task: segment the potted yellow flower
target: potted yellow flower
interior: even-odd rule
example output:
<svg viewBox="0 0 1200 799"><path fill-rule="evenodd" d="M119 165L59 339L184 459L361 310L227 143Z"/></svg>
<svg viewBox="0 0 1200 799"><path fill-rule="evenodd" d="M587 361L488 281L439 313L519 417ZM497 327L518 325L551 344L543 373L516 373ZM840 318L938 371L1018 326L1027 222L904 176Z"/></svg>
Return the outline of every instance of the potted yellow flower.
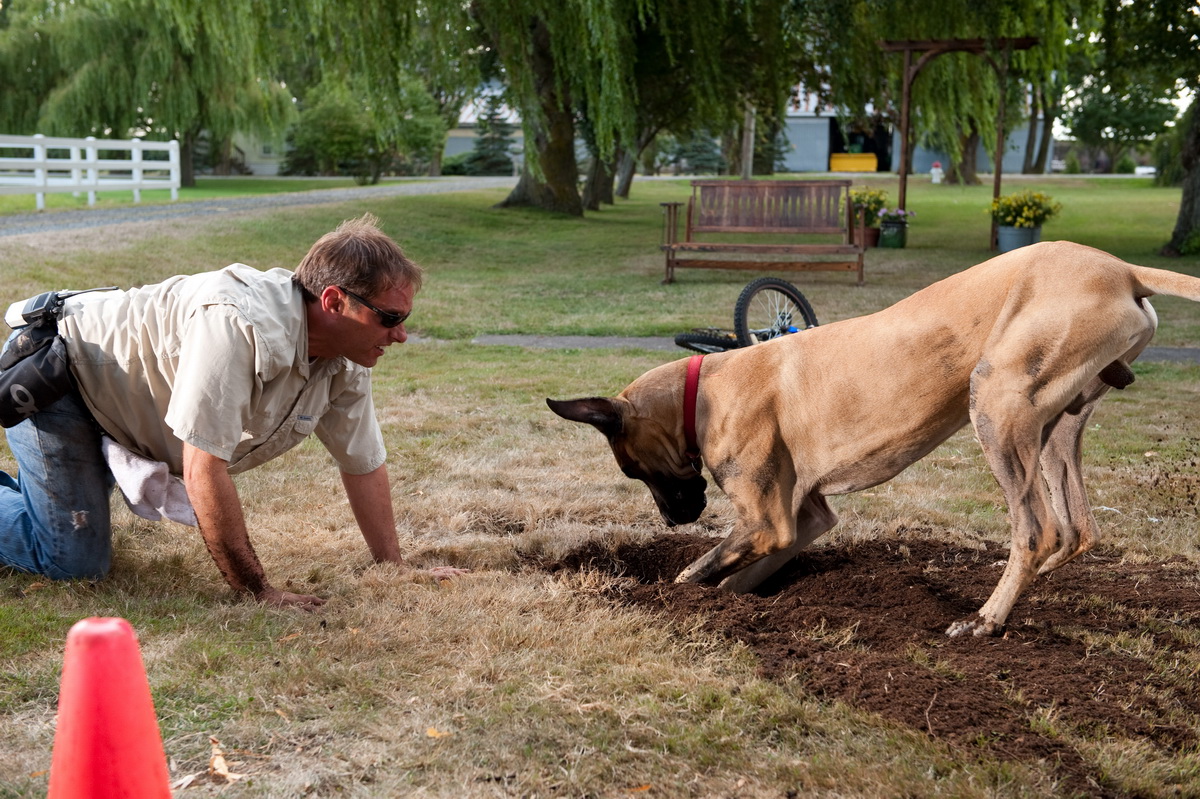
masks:
<svg viewBox="0 0 1200 799"><path fill-rule="evenodd" d="M850 189L850 200L854 214L855 222L854 241L866 247L874 247L878 245L880 232L878 226L878 214L887 204L887 192L882 189L862 187Z"/></svg>
<svg viewBox="0 0 1200 799"><path fill-rule="evenodd" d="M1061 204L1053 201L1051 197L1041 192L1030 190L1007 195L994 199L988 211L998 226L998 250L1002 253L1040 241L1042 224L1055 216L1061 211Z"/></svg>

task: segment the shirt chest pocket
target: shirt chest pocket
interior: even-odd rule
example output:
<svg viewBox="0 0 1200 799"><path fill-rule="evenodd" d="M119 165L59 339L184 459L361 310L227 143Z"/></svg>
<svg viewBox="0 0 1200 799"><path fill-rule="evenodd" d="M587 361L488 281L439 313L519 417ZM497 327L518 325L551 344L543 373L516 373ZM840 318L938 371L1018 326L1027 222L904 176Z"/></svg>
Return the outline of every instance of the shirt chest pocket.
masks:
<svg viewBox="0 0 1200 799"><path fill-rule="evenodd" d="M243 440L230 464L239 471L255 467L272 459L295 447L315 432L321 417L328 406L327 400L322 399L312 403L305 403L306 396L302 396L290 414L264 436L255 435L253 431L243 432Z"/></svg>

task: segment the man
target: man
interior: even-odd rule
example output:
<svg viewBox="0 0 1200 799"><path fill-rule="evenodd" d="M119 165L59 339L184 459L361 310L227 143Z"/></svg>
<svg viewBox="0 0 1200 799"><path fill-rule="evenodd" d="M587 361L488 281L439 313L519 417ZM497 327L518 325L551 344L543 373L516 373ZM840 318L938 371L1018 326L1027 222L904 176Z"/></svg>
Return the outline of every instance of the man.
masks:
<svg viewBox="0 0 1200 799"><path fill-rule="evenodd" d="M405 323L422 280L422 270L368 216L347 221L315 243L293 274L280 268L263 273L238 263L217 272L175 277L143 288L71 296L57 327L65 343L75 390L8 430L9 445L19 466L19 482L0 471L0 563L59 579L103 577L111 566L110 496L116 467L121 484L152 479L157 467L182 480L185 519L193 513L207 548L228 584L266 604L312 609L325 600L280 590L269 583L251 544L240 500L231 476L281 455L315 432L338 464L355 519L375 561L404 564L396 534L384 445L371 398L370 371L389 345L406 341ZM436 576L453 576L463 570L435 569ZM133 462L132 477L122 470Z"/></svg>

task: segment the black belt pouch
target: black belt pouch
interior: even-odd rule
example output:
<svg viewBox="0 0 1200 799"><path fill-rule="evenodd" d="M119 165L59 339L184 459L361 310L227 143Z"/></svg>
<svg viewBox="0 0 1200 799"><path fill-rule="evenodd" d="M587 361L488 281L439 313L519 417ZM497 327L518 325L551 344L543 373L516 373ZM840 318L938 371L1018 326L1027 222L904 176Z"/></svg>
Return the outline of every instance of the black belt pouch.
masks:
<svg viewBox="0 0 1200 799"><path fill-rule="evenodd" d="M20 423L39 411L46 409L74 389L65 342L58 334L57 319L48 318L24 327L11 339L0 358L0 426L8 428Z"/></svg>

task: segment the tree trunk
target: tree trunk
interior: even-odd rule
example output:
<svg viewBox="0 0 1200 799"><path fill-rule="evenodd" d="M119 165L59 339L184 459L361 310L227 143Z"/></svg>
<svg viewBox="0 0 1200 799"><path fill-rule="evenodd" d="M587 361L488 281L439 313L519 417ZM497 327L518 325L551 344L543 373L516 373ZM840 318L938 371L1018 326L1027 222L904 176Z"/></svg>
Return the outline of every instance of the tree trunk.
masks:
<svg viewBox="0 0 1200 799"><path fill-rule="evenodd" d="M550 45L550 34L544 22L538 18L533 24L532 51L529 56L544 119L526 123L531 135L526 143L536 149L539 170L537 174L527 166L513 191L496 207L532 206L576 216L583 216L583 208L577 183L579 177L574 145L575 127L569 99L561 95Z"/></svg>
<svg viewBox="0 0 1200 799"><path fill-rule="evenodd" d="M615 196L628 200L638 161L657 138L659 131L658 127L642 129L638 135L633 150L622 147L616 160L616 183ZM647 168L647 172L654 171Z"/></svg>
<svg viewBox="0 0 1200 799"><path fill-rule="evenodd" d="M597 156L593 156L590 162L582 200L585 210L598 211L601 203L614 204L613 190L614 172L610 164Z"/></svg>
<svg viewBox="0 0 1200 799"><path fill-rule="evenodd" d="M1181 203L1174 230L1171 239L1160 251L1162 255L1175 257L1186 254L1194 254L1200 247L1200 114L1194 110L1188 115L1192 121L1188 129L1184 134L1180 150L1181 160L1184 171Z"/></svg>
<svg viewBox="0 0 1200 799"><path fill-rule="evenodd" d="M735 125L729 128L721 138L721 151L726 163L726 174L740 174L742 170L741 157L741 128Z"/></svg>
<svg viewBox="0 0 1200 799"><path fill-rule="evenodd" d="M442 173L442 164L445 145L445 139L444 137L441 146L435 146L431 154L431 158L428 173L430 177L439 177Z"/></svg>
<svg viewBox="0 0 1200 799"><path fill-rule="evenodd" d="M1053 127L1059 111L1059 98L1055 96L1052 101L1050 90L1042 87L1038 90L1041 95L1043 112L1042 133L1036 160L1034 165L1036 174L1046 174L1048 162L1052 155Z"/></svg>
<svg viewBox="0 0 1200 799"><path fill-rule="evenodd" d="M755 146L756 124L756 109L747 101L744 116L742 135L740 161L740 175L742 180L750 180L753 174L753 160Z"/></svg>
<svg viewBox="0 0 1200 799"><path fill-rule="evenodd" d="M180 144L180 170L181 188L194 188L196 184L195 176L194 161L196 134L191 132L186 132Z"/></svg>
<svg viewBox="0 0 1200 799"><path fill-rule="evenodd" d="M951 163L946 179L948 183L966 185L979 185L981 181L978 177L977 170L977 153L980 137L977 131L973 130L968 134L961 135L961 159L956 163Z"/></svg>
<svg viewBox="0 0 1200 799"><path fill-rule="evenodd" d="M623 149L618 160L617 173L617 183L614 195L628 200L636 169L637 157L631 151Z"/></svg>
<svg viewBox="0 0 1200 799"><path fill-rule="evenodd" d="M613 162L602 162L603 177L598 186L599 199L602 204L615 205L614 186L616 174Z"/></svg>
<svg viewBox="0 0 1200 799"><path fill-rule="evenodd" d="M1040 93L1031 84L1030 99L1030 109L1026 143L1022 168L1022 174L1030 174L1034 173L1035 150L1037 143L1038 125L1037 127Z"/></svg>
<svg viewBox="0 0 1200 799"><path fill-rule="evenodd" d="M1126 149L1123 145L1114 142L1101 148L1104 153L1107 160L1103 173L1107 174L1114 174L1117 162Z"/></svg>

